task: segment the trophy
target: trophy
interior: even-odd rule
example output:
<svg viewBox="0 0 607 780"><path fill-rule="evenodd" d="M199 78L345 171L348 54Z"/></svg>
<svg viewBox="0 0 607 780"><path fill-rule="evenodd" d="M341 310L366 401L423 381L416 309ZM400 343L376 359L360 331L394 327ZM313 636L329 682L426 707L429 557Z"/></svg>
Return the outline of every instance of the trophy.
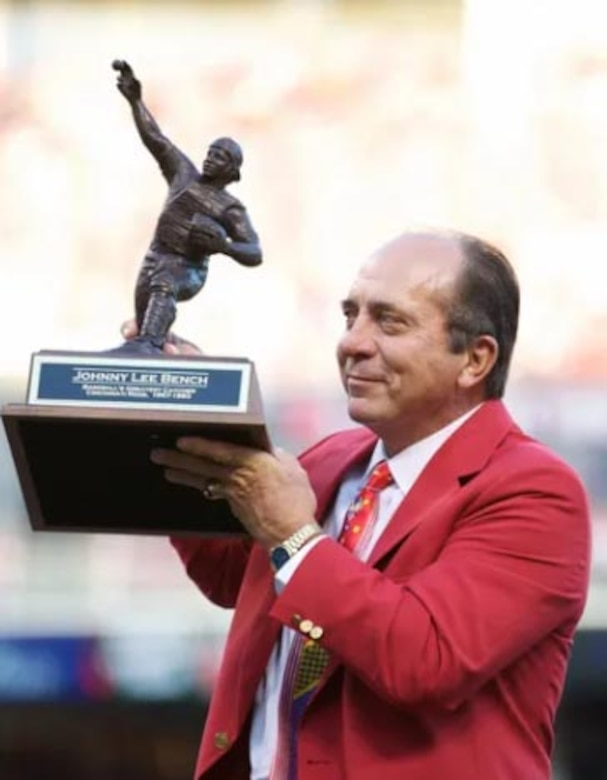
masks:
<svg viewBox="0 0 607 780"><path fill-rule="evenodd" d="M138 272L134 294L136 333L122 344L103 352L75 352L44 350L32 355L26 403L4 405L3 420L32 528L51 531L165 534L231 535L245 533L225 501L206 501L200 492L166 482L159 467L150 462L149 453L156 446L171 447L180 435L201 435L269 450L270 446L254 364L246 358L210 357L198 353L171 355L164 348L167 341L182 341L171 332L178 303L195 297L205 284L211 256L220 252L247 267L262 263L261 245L243 204L225 188L239 179L243 156L239 143L228 137L211 142L201 170L164 135L142 99L142 86L127 61L115 60L111 66L118 72L117 88L130 105L134 123L143 144L156 159L169 188L151 243Z"/></svg>

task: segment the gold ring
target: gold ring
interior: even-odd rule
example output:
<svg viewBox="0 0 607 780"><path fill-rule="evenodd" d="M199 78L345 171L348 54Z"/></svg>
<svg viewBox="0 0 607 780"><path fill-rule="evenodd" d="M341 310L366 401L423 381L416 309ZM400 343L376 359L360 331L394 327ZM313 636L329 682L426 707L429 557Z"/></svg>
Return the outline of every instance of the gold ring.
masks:
<svg viewBox="0 0 607 780"><path fill-rule="evenodd" d="M215 480L209 480L206 484L202 491L204 498L208 500L214 500L218 498L217 489L220 485L219 481Z"/></svg>

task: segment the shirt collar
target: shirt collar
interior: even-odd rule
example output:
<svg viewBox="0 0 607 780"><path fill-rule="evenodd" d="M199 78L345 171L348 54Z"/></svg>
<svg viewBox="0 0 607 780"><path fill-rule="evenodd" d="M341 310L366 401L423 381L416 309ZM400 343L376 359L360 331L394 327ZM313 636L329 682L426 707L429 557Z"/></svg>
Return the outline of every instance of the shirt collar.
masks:
<svg viewBox="0 0 607 780"><path fill-rule="evenodd" d="M479 404L434 433L402 450L391 457L387 456L383 442L378 439L364 474L365 480L375 466L382 460L387 460L394 480L401 491L406 494L418 476L433 456L454 432L470 418L483 404Z"/></svg>

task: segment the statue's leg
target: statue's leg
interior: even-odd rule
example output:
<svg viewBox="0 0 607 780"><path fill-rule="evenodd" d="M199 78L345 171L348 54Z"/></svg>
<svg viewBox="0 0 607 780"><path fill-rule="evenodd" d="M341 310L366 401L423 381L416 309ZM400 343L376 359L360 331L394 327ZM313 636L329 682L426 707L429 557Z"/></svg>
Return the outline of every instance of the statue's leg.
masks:
<svg viewBox="0 0 607 780"><path fill-rule="evenodd" d="M140 327L139 338L149 342L157 347L162 348L170 328L176 318L176 300L175 279L170 263L165 263L161 261L149 279L149 295Z"/></svg>
<svg viewBox="0 0 607 780"><path fill-rule="evenodd" d="M135 314L138 331L140 332L150 297L150 291L151 279L160 261L154 256L147 255L144 260L138 274L135 287L134 301L135 305Z"/></svg>
<svg viewBox="0 0 607 780"><path fill-rule="evenodd" d="M205 257L202 262L194 264L187 262L182 264L179 273L175 275L176 285L176 297L178 301L184 301L189 300L199 293L206 281L208 273L209 259Z"/></svg>

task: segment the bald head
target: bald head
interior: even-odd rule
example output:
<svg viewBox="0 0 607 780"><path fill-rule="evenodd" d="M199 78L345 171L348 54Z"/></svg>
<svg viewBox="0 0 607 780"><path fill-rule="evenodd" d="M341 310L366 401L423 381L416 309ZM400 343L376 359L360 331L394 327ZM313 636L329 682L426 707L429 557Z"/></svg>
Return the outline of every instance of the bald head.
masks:
<svg viewBox="0 0 607 780"><path fill-rule="evenodd" d="M384 244L373 253L372 257L381 256L396 259L406 257L419 259L423 258L427 262L445 263L456 262L462 258L460 242L460 234L444 231L408 231L397 236Z"/></svg>
<svg viewBox="0 0 607 780"><path fill-rule="evenodd" d="M462 271L465 259L458 235L429 232L409 232L400 235L382 246L367 259L360 268L359 277L371 279L378 275L389 281L395 294L404 286L409 290L423 289L434 296L437 303L447 307L453 296L456 282Z"/></svg>

